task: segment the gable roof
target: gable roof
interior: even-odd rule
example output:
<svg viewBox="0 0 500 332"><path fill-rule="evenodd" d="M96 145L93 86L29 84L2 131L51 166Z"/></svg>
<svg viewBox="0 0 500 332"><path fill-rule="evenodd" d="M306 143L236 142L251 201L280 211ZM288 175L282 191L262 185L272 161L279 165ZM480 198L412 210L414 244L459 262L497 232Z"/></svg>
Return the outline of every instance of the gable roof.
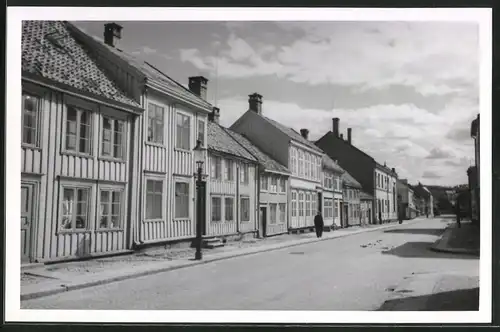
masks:
<svg viewBox="0 0 500 332"><path fill-rule="evenodd" d="M339 173L344 173L345 171L341 166L337 164L334 160L327 155L325 154L323 154L322 159L322 167L323 167L329 170Z"/></svg>
<svg viewBox="0 0 500 332"><path fill-rule="evenodd" d="M248 160L253 162L257 162L257 159L253 156L230 135L226 132L224 128L218 124L210 120L207 124L207 144L208 150L211 150L231 155Z"/></svg>
<svg viewBox="0 0 500 332"><path fill-rule="evenodd" d="M346 171L342 174L342 179L346 185L351 187L358 188L362 188L361 184L351 175Z"/></svg>
<svg viewBox="0 0 500 332"><path fill-rule="evenodd" d="M284 125L274 120L264 116L262 116L262 118L268 121L268 122L288 136L289 138L294 140L316 151L317 152L323 153L323 151L313 143L304 138L301 134L291 128Z"/></svg>
<svg viewBox="0 0 500 332"><path fill-rule="evenodd" d="M287 167L275 160L252 143L247 137L243 135L233 131L227 128L223 128L229 135L241 145L256 158L261 165L268 171L273 171L287 174L291 174Z"/></svg>
<svg viewBox="0 0 500 332"><path fill-rule="evenodd" d="M77 90L134 108L142 108L139 104L127 95L110 79L89 54L86 46L78 42L67 23L62 21L30 21L22 21L22 74L38 77L73 88Z"/></svg>
<svg viewBox="0 0 500 332"><path fill-rule="evenodd" d="M211 104L191 91L180 83L176 81L160 70L148 62L133 56L130 54L118 48L109 46L102 41L92 36L93 40L105 48L110 52L119 57L142 74L147 80L146 84L150 82L157 85L190 102L200 107L210 109L212 108ZM84 33L72 24L71 29L77 30L81 33Z"/></svg>

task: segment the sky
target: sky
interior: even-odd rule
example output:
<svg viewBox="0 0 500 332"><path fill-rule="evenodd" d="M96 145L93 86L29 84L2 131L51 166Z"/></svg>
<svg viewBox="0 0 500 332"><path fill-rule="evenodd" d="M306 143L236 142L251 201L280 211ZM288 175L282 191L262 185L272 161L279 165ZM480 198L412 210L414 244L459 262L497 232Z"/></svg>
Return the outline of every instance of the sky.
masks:
<svg viewBox="0 0 500 332"><path fill-rule="evenodd" d="M467 183L466 169L473 164L474 149L469 125L479 112L479 29L477 23L463 22L370 22L366 21L326 22L216 22L116 22L123 26L119 48L151 63L171 77L186 86L190 76L202 75L208 79L208 101L221 108L220 124L228 127L248 109L248 95L255 92L263 96L262 114L297 130L308 128L310 140L316 140L332 129L332 118L340 117L340 131L346 137L347 128L352 128L352 144L370 155L378 162L395 168L400 178L429 185L453 185ZM74 22L78 27L96 38L102 39L104 22Z"/></svg>

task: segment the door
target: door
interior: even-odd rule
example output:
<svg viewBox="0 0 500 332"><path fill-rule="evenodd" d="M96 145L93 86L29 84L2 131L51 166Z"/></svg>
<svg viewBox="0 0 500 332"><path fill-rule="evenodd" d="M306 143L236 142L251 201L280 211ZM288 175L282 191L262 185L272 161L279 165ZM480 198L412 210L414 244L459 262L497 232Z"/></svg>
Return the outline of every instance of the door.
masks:
<svg viewBox="0 0 500 332"><path fill-rule="evenodd" d="M348 227L349 223L349 217L348 212L349 204L344 204L344 220L343 227Z"/></svg>
<svg viewBox="0 0 500 332"><path fill-rule="evenodd" d="M267 208L265 207L260 207L260 214L259 218L262 231L261 229L262 238L267 236Z"/></svg>
<svg viewBox="0 0 500 332"><path fill-rule="evenodd" d="M31 262L32 236L33 212L33 203L34 185L30 184L22 183L21 186L21 253L21 262L26 263Z"/></svg>

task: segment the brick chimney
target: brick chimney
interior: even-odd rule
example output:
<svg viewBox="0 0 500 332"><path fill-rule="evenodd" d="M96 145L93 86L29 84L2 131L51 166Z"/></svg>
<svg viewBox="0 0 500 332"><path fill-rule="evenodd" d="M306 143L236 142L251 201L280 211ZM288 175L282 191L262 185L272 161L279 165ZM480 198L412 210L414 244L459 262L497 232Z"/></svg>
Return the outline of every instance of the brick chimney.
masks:
<svg viewBox="0 0 500 332"><path fill-rule="evenodd" d="M104 24L104 41L108 46L115 47L117 46L118 42L121 38L121 31L123 27L113 22L109 23Z"/></svg>
<svg viewBox="0 0 500 332"><path fill-rule="evenodd" d="M257 93L252 93L254 94L249 95L249 109L254 112L260 115L262 115L262 95L261 95Z"/></svg>
<svg viewBox="0 0 500 332"><path fill-rule="evenodd" d="M300 129L300 132L303 138L305 138L307 141L308 137L309 131L308 129Z"/></svg>
<svg viewBox="0 0 500 332"><path fill-rule="evenodd" d="M347 129L348 143L351 144L352 134L352 128L349 128Z"/></svg>
<svg viewBox="0 0 500 332"><path fill-rule="evenodd" d="M204 100L206 100L207 96L207 87L208 79L202 76L197 76L193 77L189 77L189 90L200 97Z"/></svg>
<svg viewBox="0 0 500 332"><path fill-rule="evenodd" d="M343 139L343 134L340 134L340 139L344 140Z"/></svg>
<svg viewBox="0 0 500 332"><path fill-rule="evenodd" d="M208 117L209 121L219 124L220 113L220 109L216 107L213 107L211 114L210 113Z"/></svg>
<svg viewBox="0 0 500 332"><path fill-rule="evenodd" d="M336 136L334 137L339 137L339 118L334 118L332 119L333 125L332 130L334 135Z"/></svg>
<svg viewBox="0 0 500 332"><path fill-rule="evenodd" d="M392 172L395 173L396 173L396 172L395 168L392 168Z"/></svg>

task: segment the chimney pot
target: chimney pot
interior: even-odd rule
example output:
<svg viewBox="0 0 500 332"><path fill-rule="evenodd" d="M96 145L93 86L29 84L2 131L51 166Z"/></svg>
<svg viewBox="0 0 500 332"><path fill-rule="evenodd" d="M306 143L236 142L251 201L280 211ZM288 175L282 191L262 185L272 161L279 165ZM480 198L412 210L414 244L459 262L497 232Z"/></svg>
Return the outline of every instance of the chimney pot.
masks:
<svg viewBox="0 0 500 332"><path fill-rule="evenodd" d="M392 172L395 173L396 173L395 168L392 168Z"/></svg>
<svg viewBox="0 0 500 332"><path fill-rule="evenodd" d="M116 47L118 42L121 38L121 31L123 27L117 23L111 22L112 23L108 23L104 24L104 41L107 45L112 47Z"/></svg>
<svg viewBox="0 0 500 332"><path fill-rule="evenodd" d="M352 132L352 128L349 128L347 129L348 143L351 144Z"/></svg>
<svg viewBox="0 0 500 332"><path fill-rule="evenodd" d="M332 130L333 132L335 137L339 137L339 118L333 118L332 121L333 122L333 126Z"/></svg>
<svg viewBox="0 0 500 332"><path fill-rule="evenodd" d="M189 83L188 85L191 92L197 95L204 100L206 100L207 96L207 87L208 79L202 76L197 76L193 77L189 77Z"/></svg>
<svg viewBox="0 0 500 332"><path fill-rule="evenodd" d="M212 110L211 114L209 114L208 119L209 117L209 121L213 122L218 124L219 123L220 113L220 109L217 107L213 107Z"/></svg>
<svg viewBox="0 0 500 332"><path fill-rule="evenodd" d="M260 115L262 115L262 95L261 95L257 93L252 93L254 94L249 95L249 109L254 112Z"/></svg>
<svg viewBox="0 0 500 332"><path fill-rule="evenodd" d="M307 141L308 137L309 131L308 129L300 129L300 132L303 138L305 138Z"/></svg>
<svg viewBox="0 0 500 332"><path fill-rule="evenodd" d="M343 139L343 134L340 134L340 138Z"/></svg>

